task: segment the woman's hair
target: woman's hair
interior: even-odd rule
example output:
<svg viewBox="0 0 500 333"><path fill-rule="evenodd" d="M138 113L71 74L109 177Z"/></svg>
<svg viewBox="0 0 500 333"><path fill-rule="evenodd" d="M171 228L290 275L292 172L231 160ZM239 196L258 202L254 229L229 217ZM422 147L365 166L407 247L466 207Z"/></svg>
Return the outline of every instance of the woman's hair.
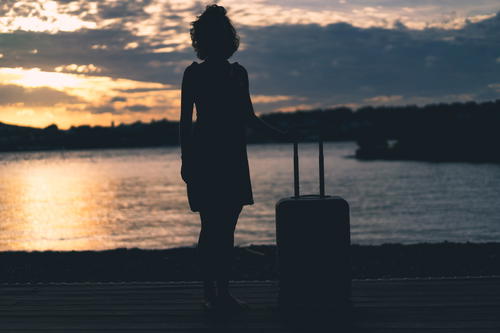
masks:
<svg viewBox="0 0 500 333"><path fill-rule="evenodd" d="M208 58L221 58L226 59L230 58L239 47L239 37L229 18L226 15L226 8L215 4L208 5L203 13L197 17L195 21L191 23L192 27L190 30L192 45L196 52L199 59L204 60Z"/></svg>

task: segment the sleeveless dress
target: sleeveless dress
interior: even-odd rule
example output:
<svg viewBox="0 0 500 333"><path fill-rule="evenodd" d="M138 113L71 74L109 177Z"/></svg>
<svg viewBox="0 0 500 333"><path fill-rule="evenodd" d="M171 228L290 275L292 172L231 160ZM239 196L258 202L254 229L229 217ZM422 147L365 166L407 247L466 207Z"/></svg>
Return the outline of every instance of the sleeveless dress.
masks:
<svg viewBox="0 0 500 333"><path fill-rule="evenodd" d="M217 207L224 208L254 204L253 198L246 147L246 128L245 124L248 116L248 107L245 103L248 92L248 80L245 69L236 62L231 64L227 61L211 62L206 61L199 64L195 61L190 65L193 79L194 101L196 108L196 122L194 126L190 143L191 155L190 162L191 177L187 184L187 191L189 204L192 211L198 211Z"/></svg>

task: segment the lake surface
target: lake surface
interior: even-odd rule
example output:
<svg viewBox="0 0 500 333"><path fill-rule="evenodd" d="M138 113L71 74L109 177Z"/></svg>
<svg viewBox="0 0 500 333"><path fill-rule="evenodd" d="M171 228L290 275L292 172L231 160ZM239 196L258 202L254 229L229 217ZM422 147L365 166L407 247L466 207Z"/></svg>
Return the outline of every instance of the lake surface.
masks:
<svg viewBox="0 0 500 333"><path fill-rule="evenodd" d="M153 249L195 245L199 230L199 216L188 209L185 186L180 177L179 148L166 148L90 150L81 151L0 153L0 251L11 250L98 250L124 247ZM433 242L445 241L472 242L500 241L500 166L492 164L436 163L397 161L359 161L350 157L356 148L355 143L325 143L326 193L332 195L339 195L348 200L351 206L351 230L353 243L362 244ZM293 193L292 148L290 143L248 146L255 204L244 208L237 227L236 244L271 244L275 242L274 206L276 201ZM317 147L313 142L300 145L301 189L303 194L318 193Z"/></svg>

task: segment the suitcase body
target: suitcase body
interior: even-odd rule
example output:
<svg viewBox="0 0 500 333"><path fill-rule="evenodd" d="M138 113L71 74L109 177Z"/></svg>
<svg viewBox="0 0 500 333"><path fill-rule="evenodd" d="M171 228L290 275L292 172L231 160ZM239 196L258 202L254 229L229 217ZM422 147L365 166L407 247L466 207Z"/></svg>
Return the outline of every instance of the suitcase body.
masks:
<svg viewBox="0 0 500 333"><path fill-rule="evenodd" d="M294 170L295 196L279 200L276 205L276 233L279 274L279 302L282 307L295 307L322 308L347 304L351 294L350 232L350 219L349 206L346 200L337 196L328 196L324 194L323 160L322 145L320 140L320 195L300 195L298 183L298 161L297 144L294 144Z"/></svg>

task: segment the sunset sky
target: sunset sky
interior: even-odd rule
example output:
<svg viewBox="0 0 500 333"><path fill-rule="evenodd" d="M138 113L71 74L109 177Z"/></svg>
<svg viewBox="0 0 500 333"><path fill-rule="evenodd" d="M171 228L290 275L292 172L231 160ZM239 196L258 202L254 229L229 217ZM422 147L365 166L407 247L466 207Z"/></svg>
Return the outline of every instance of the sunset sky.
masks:
<svg viewBox="0 0 500 333"><path fill-rule="evenodd" d="M246 67L250 76L250 87L255 110L260 113L341 106L422 104L473 100L480 101L500 98L500 2L496 0L419 0L262 0L246 1L226 0L217 3L226 7L241 37L240 50L229 61L237 61ZM27 1L2 0L0 4L0 122L41 127L54 123L63 128L83 124L95 125L167 118L176 121L179 113L180 81L184 67L197 60L190 44L189 24L210 2L169 0Z"/></svg>

